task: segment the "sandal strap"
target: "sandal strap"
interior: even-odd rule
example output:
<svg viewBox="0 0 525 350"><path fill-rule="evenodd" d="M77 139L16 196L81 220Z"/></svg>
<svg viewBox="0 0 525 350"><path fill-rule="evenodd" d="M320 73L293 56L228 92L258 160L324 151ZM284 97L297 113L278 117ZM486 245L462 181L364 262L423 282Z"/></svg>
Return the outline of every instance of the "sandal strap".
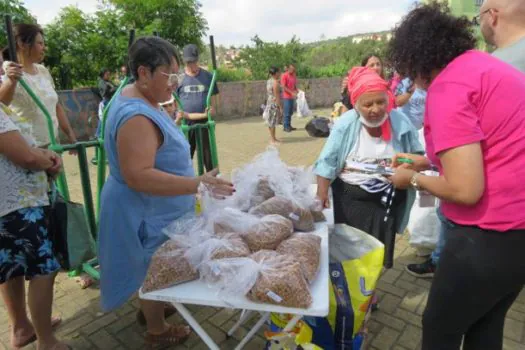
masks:
<svg viewBox="0 0 525 350"><path fill-rule="evenodd" d="M145 337L145 341L150 344L163 344L178 345L186 341L191 333L186 326L180 326L182 325L176 326L172 325L164 333L156 335L151 334L148 332L146 332Z"/></svg>

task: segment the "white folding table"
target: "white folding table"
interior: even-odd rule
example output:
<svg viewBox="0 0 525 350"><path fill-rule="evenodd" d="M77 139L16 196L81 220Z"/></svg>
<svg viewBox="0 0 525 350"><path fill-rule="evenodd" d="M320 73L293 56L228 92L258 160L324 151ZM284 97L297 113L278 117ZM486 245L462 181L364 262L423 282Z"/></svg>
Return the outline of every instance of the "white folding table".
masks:
<svg viewBox="0 0 525 350"><path fill-rule="evenodd" d="M210 288L206 283L198 280L158 291L147 293L140 292L140 298L171 303L211 350L219 350L219 347L212 339L184 305L189 304L243 310L239 320L227 334L231 336L243 323L249 319L254 312L260 314L260 319L242 340L236 348L241 350L268 320L271 313L283 313L295 315L286 326L285 331L291 331L303 316L326 317L329 312L329 267L328 234L329 222L316 224L316 229L313 233L321 237L321 247L320 266L318 274L311 286L311 292L313 301L311 307L307 309L289 308L276 305L257 303L249 300L245 297L228 299L220 298L217 294L217 289ZM327 211L326 215L332 215Z"/></svg>

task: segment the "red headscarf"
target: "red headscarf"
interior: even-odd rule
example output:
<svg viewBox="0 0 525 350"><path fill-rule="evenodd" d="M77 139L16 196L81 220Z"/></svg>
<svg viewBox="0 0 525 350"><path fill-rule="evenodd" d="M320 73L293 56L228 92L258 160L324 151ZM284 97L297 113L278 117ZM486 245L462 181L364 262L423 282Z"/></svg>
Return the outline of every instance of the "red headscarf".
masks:
<svg viewBox="0 0 525 350"><path fill-rule="evenodd" d="M388 100L387 114L394 108L394 98L390 90L387 82L374 71L366 67L353 67L348 76L348 89L349 95L352 105L355 105L359 97L365 93L372 92L385 92L388 96ZM386 141L390 141L392 132L391 129L391 124L389 118L388 118L381 127L382 131L382 138Z"/></svg>

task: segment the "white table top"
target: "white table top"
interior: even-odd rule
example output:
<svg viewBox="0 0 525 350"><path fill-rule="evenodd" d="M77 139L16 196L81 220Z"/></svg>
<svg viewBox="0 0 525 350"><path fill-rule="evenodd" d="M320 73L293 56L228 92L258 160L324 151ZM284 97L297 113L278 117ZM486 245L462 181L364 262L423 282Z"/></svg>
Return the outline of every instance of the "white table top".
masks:
<svg viewBox="0 0 525 350"><path fill-rule="evenodd" d="M217 289L211 288L205 283L199 280L186 283L169 288L144 294L140 291L139 295L141 299L153 300L174 303L201 305L216 307L253 310L258 311L265 312L286 313L290 314L323 317L327 316L329 312L329 264L328 237L329 223L334 221L328 216L333 214L328 210L326 213L329 222L327 222L316 224L316 231L311 232L318 235L322 238L321 245L320 268L316 279L311 285L311 292L313 301L311 307L307 309L303 309L283 307L277 305L257 303L252 301L245 297L235 299L219 298L217 294Z"/></svg>

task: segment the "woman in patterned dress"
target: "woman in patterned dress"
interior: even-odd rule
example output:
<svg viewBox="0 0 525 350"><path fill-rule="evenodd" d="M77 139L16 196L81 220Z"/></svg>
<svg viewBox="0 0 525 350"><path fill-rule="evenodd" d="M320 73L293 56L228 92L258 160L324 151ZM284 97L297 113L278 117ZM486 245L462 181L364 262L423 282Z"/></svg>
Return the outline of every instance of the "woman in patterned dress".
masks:
<svg viewBox="0 0 525 350"><path fill-rule="evenodd" d="M280 141L276 137L276 127L279 123L282 117L282 109L281 94L280 77L281 73L278 67L271 67L269 71L269 78L266 86L268 97L265 109L263 114L263 118L265 121L269 129L271 138L269 142L273 145L279 145Z"/></svg>
<svg viewBox="0 0 525 350"><path fill-rule="evenodd" d="M57 350L68 349L67 345L57 340L53 334L52 328L59 323L60 319L51 320L53 293L53 286L56 272L61 268L53 253L52 244L47 231L47 215L45 209L49 205L48 194L48 175L55 176L61 169L61 161L58 155L48 150L37 148L32 136L32 127L27 121L18 117L7 107L0 102L0 184L0 260L0 291L9 317L11 329L10 334L12 348L20 348L38 340L38 350ZM13 64L8 67L7 76L11 79L18 79L22 73L19 67ZM28 303L32 321L27 317L24 279L29 280ZM4 74L0 57L0 76Z"/></svg>

